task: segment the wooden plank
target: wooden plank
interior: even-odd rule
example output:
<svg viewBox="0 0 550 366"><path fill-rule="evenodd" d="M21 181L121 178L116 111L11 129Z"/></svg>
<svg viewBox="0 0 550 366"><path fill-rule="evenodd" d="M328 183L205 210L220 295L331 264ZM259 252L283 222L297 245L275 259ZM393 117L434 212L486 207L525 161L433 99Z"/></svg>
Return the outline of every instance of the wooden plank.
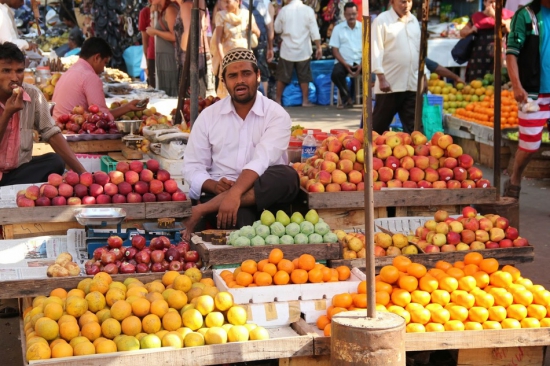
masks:
<svg viewBox="0 0 550 366"><path fill-rule="evenodd" d="M450 205L467 205L475 203L491 203L495 201L496 188L456 189L424 189L400 188L398 189L387 189L379 191L374 191L374 203L375 207L423 206L428 202L435 206L439 204ZM359 208L364 209L364 193L360 191L358 192L338 192L308 193L302 188L302 196L305 195L310 209L345 208L349 210Z"/></svg>
<svg viewBox="0 0 550 366"><path fill-rule="evenodd" d="M96 153L117 151L121 151L123 146L125 146L121 139L117 139L115 140L102 140L69 142L68 143L74 153Z"/></svg>
<svg viewBox="0 0 550 366"><path fill-rule="evenodd" d="M50 206L26 208L17 207L0 209L0 225L20 223L49 222L72 222L77 220L74 217L74 210L82 208L103 208L107 207L124 208L127 214L126 220L135 220L168 217L182 218L188 216L191 211L191 200L180 202L157 202L135 203L97 205L61 206Z"/></svg>
<svg viewBox="0 0 550 366"><path fill-rule="evenodd" d="M547 347L539 346L537 347L516 347L494 348L473 349L459 350L458 357L457 366L485 365L496 366L508 366L512 365L517 366L540 366L544 364L544 354Z"/></svg>
<svg viewBox="0 0 550 366"><path fill-rule="evenodd" d="M492 330L469 331L457 332L417 333L408 333L405 335L406 351L412 351L436 350L451 349L478 349L482 348L489 349L508 347L534 347L550 345L550 328L532 328L530 329L514 329ZM482 363L479 365L490 365L487 363Z"/></svg>
<svg viewBox="0 0 550 366"><path fill-rule="evenodd" d="M0 291L0 299L31 297L43 295L48 295L54 288L62 288L69 290L77 287L78 283L85 278L91 278L94 276L77 276L75 277L68 277L48 278L21 280L2 281L2 291ZM124 280L130 277L138 279L144 283L150 282L161 278L165 273L134 273L132 274L122 274L112 275L113 281L117 281L124 282ZM212 270L203 271L203 278L212 278Z"/></svg>
<svg viewBox="0 0 550 366"><path fill-rule="evenodd" d="M324 356L313 356L303 357L285 358L279 359L279 366L331 366L331 360L329 354Z"/></svg>
<svg viewBox="0 0 550 366"><path fill-rule="evenodd" d="M215 265L231 264L240 263L247 259L259 261L268 257L271 250L278 248L283 251L284 257L291 260L298 257L303 254L312 254L317 260L328 259L336 259L341 257L341 247L339 243L311 244L287 245L271 245L248 247L236 247L229 245L224 245L207 247L203 242L196 244L196 249L199 253L205 266L208 267Z"/></svg>
<svg viewBox="0 0 550 366"><path fill-rule="evenodd" d="M429 217L433 216L436 211L441 210L447 211L449 215L461 214L462 212L463 205L444 205L440 206L436 205L432 205L428 206L418 206L406 207L406 213L402 216L407 217ZM396 212L396 217L398 217L397 214Z"/></svg>
<svg viewBox="0 0 550 366"><path fill-rule="evenodd" d="M488 249L477 251L485 257L489 257L497 259L501 265L527 263L534 261L534 246L527 246L525 247L499 248L493 249ZM457 251L453 252L444 252L412 255L408 256L413 262L422 264L428 268L434 267L438 260L443 260L452 263L463 260L465 254L472 251ZM329 260L328 265L333 268L343 265L345 265L351 268L356 267L361 269L365 269L366 263L364 258L348 260L343 259L335 260ZM384 265L391 265L394 258L393 256L387 256L383 257L375 257L375 263L377 273Z"/></svg>
<svg viewBox="0 0 550 366"><path fill-rule="evenodd" d="M480 157L479 162L483 165L490 168L494 168L494 147L480 142ZM509 146L501 146L500 150L500 154L501 168L503 170L507 168L511 155Z"/></svg>
<svg viewBox="0 0 550 366"><path fill-rule="evenodd" d="M62 358L39 361L33 361L30 365L37 366L45 365L52 366L94 366L98 365L121 366L148 365L179 366L183 364L188 365L215 365L221 362L226 363L246 362L258 360L313 356L313 339L309 336L301 336L293 332L296 336L285 336L281 338L274 338L267 340L241 342L176 349L169 347L107 354Z"/></svg>
<svg viewBox="0 0 550 366"><path fill-rule="evenodd" d="M318 214L331 228L336 229L343 229L341 230L349 229L360 226L364 227L365 223L365 219L364 208L357 209L337 208L330 208L328 209L317 209ZM376 219L377 210L375 209L375 217Z"/></svg>
<svg viewBox="0 0 550 366"><path fill-rule="evenodd" d="M292 328L300 335L308 335L313 337L314 349L314 355L317 356L330 355L331 351L331 338L324 336L323 331L318 329L315 325L306 323L302 318L298 322L291 324Z"/></svg>

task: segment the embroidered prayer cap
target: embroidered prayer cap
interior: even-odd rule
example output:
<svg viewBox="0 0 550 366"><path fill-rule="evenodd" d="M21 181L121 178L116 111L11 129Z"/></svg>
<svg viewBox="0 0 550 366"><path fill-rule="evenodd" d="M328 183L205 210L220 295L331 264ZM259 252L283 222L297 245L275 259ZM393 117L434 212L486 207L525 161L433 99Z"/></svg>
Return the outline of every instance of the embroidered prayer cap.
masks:
<svg viewBox="0 0 550 366"><path fill-rule="evenodd" d="M222 63L222 71L229 65L236 62L240 62L244 61L251 62L257 66L257 61L255 56L252 51L245 48L234 48L227 53L224 57Z"/></svg>

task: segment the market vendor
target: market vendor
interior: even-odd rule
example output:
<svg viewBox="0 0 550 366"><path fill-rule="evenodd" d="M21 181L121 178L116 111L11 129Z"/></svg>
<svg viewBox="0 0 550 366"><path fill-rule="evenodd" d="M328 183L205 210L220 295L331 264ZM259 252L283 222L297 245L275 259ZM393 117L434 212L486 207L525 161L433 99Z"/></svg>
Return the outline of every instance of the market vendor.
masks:
<svg viewBox="0 0 550 366"><path fill-rule="evenodd" d="M9 42L16 44L21 50L31 50L36 51L38 48L36 44L19 38L17 26L15 25L13 9L18 9L24 5L24 1L20 0L0 0L0 43Z"/></svg>
<svg viewBox="0 0 550 366"><path fill-rule="evenodd" d="M13 43L7 42L0 45L0 186L19 184L46 182L49 174L54 173L62 174L67 163L75 172L82 173L86 170L77 159L50 115L50 107L41 91L35 86L23 83L25 64L25 57L21 50ZM39 156L32 156L33 144L33 129L39 131L43 140L49 142L56 153L50 153Z"/></svg>
<svg viewBox="0 0 550 366"><path fill-rule="evenodd" d="M102 81L98 75L102 74L106 65L108 64L113 53L108 43L103 39L96 37L91 37L82 44L79 60L73 65L61 76L56 85L52 100L56 104L53 115L55 121L60 116L66 114L70 114L75 106L82 106L86 111L90 105L97 105L101 112L109 113L112 119L116 119L125 114L132 111L139 111L144 110L147 106L138 107L139 100L133 100L120 107L111 110L107 107L104 94Z"/></svg>
<svg viewBox="0 0 550 366"><path fill-rule="evenodd" d="M225 98L205 109L195 122L185 152L183 174L185 179L190 185L190 197L200 203L192 207L192 216L184 221L185 230L182 234L187 240L203 217L216 228L230 228L250 225L257 220L264 209L288 209L300 189L298 173L287 164L286 151L290 137L291 119L287 112L279 105L257 91L261 79L256 59L252 51L242 48L236 48L227 53L222 61L222 79L231 98Z"/></svg>

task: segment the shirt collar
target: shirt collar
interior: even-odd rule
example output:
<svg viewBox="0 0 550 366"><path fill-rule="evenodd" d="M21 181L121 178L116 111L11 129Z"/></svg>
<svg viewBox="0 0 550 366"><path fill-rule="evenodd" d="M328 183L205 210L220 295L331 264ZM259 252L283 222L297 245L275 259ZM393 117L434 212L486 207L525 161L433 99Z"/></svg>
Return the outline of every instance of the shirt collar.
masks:
<svg viewBox="0 0 550 366"><path fill-rule="evenodd" d="M79 60L74 65L79 64L83 67L87 69L95 74L97 74L96 73L91 64L85 60L81 58L79 58Z"/></svg>
<svg viewBox="0 0 550 366"><path fill-rule="evenodd" d="M399 21L404 18L402 18L397 14L393 8L394 7L390 7L389 11L392 18L395 22ZM406 19L405 17L403 22L406 23L411 22L413 16L410 12Z"/></svg>
<svg viewBox="0 0 550 366"><path fill-rule="evenodd" d="M354 28L353 29L348 25L347 21L344 20L344 27L345 27L353 31L361 27L361 23L360 22L356 20L356 23Z"/></svg>
<svg viewBox="0 0 550 366"><path fill-rule="evenodd" d="M263 97L261 93L257 92L256 98L255 102L250 111L259 116L264 116L265 114L263 109L264 105ZM232 112L236 114L236 112L230 96L224 98L223 103L220 110L220 114L228 114Z"/></svg>

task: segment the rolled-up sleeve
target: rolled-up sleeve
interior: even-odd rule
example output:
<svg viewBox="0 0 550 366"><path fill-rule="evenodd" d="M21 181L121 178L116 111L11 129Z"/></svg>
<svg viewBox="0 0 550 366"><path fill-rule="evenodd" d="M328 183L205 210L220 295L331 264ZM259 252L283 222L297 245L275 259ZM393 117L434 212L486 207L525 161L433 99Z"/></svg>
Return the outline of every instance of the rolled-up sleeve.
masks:
<svg viewBox="0 0 550 366"><path fill-rule="evenodd" d="M202 187L205 181L212 178L208 171L212 164L211 146L208 140L208 136L204 116L207 113L203 113L197 120L193 127L184 155L183 175L185 180L189 183L190 187L189 195L193 199L199 199L202 192Z"/></svg>
<svg viewBox="0 0 550 366"><path fill-rule="evenodd" d="M47 142L53 136L61 132L60 128L56 126L50 112L50 108L49 104L42 93L34 86L25 83L24 88L31 98L34 105L34 124L35 128L40 134L43 141Z"/></svg>
<svg viewBox="0 0 550 366"><path fill-rule="evenodd" d="M384 24L379 24L378 19L380 18L376 18L373 23L372 28L372 55L371 59L372 63L372 72L375 74L383 74L384 72L383 64L384 50L384 41L383 32Z"/></svg>
<svg viewBox="0 0 550 366"><path fill-rule="evenodd" d="M280 114L275 112L269 114L270 121L266 130L263 135L261 143L256 146L252 160L245 165L242 169L254 170L260 177L269 166L275 165L286 152L290 138L291 120L288 114Z"/></svg>

